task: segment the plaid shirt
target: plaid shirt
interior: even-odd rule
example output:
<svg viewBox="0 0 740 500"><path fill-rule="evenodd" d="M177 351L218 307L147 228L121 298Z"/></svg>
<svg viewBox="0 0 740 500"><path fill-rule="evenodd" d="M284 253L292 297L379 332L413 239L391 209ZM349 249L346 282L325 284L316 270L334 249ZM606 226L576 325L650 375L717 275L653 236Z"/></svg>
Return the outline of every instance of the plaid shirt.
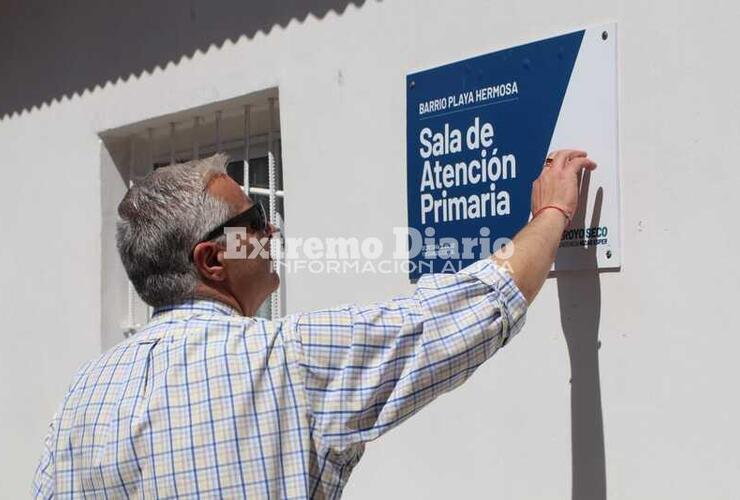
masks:
<svg viewBox="0 0 740 500"><path fill-rule="evenodd" d="M457 386L523 326L527 302L509 277L499 272L490 260L483 260L456 274L424 276L412 296L370 306L347 306L292 316L276 321L245 317L225 304L204 299L157 310L151 322L137 334L81 368L51 424L33 486L35 497L166 497L339 498L350 473L364 451L364 444L394 427L441 394Z"/></svg>

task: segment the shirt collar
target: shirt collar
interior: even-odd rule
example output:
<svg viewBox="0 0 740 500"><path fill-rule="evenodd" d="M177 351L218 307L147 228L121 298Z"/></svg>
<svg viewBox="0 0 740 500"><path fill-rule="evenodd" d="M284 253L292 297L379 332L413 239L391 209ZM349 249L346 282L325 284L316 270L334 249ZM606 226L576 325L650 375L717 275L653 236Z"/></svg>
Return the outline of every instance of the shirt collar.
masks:
<svg viewBox="0 0 740 500"><path fill-rule="evenodd" d="M166 317L187 317L209 315L243 316L238 310L228 304L212 299L197 298L186 300L182 302L154 308L152 316L153 321Z"/></svg>

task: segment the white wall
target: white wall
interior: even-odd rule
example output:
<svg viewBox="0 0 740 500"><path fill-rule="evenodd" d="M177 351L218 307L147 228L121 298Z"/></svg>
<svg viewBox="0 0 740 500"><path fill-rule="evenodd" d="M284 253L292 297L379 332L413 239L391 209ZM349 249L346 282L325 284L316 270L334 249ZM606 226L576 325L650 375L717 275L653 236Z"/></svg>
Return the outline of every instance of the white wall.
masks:
<svg viewBox="0 0 740 500"><path fill-rule="evenodd" d="M279 86L288 231L293 235L379 235L391 244L390 227L405 225L405 73L411 71L605 21L618 21L621 65L621 163L623 198L623 270L598 276L586 272L549 280L531 311L523 333L458 390L440 399L419 415L370 446L346 489L346 498L602 498L605 483L609 498L737 498L740 466L738 367L735 358L740 346L733 305L738 296L736 187L740 182L740 155L735 27L740 8L729 2L626 1L616 2L543 2L387 0L348 6L344 12L296 19L173 62L159 69L94 88L35 108L20 99L0 121L3 181L0 185L0 260L6 267L0 293L3 345L0 351L0 497L18 499L26 494L48 422L76 367L99 351L101 343L101 148L97 132L273 86ZM350 301L376 300L412 289L404 275L325 276L291 275L287 306L294 311ZM15 31L38 33L54 25L53 17L34 13L2 21ZM2 68L20 69L52 59L42 53L34 60L10 56ZM199 22L192 15L188 22L173 14L173 30L187 39L185 24Z"/></svg>

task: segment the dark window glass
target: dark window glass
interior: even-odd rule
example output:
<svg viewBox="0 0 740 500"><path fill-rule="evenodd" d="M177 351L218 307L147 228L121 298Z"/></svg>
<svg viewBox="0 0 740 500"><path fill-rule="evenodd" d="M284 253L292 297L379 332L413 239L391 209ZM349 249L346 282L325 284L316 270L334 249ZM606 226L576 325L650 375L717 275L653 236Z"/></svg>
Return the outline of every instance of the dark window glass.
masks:
<svg viewBox="0 0 740 500"><path fill-rule="evenodd" d="M240 185L244 186L244 170L242 161L231 161L227 166L227 174L236 182Z"/></svg>

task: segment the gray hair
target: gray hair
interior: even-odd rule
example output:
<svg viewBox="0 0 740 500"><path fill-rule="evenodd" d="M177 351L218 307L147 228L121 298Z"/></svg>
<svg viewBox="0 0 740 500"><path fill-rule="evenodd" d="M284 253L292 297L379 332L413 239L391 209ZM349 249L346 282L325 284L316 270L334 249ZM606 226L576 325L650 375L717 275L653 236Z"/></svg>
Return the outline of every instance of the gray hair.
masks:
<svg viewBox="0 0 740 500"><path fill-rule="evenodd" d="M225 166L228 162L227 155L217 154L211 157L181 164L158 168L131 187L118 207L119 220L117 224L117 247L125 269L138 294L146 303L156 307L180 302L193 296L199 277L190 257L192 249L209 231L228 220L232 211L226 201L210 194L207 189L210 182L216 177L226 174Z"/></svg>

